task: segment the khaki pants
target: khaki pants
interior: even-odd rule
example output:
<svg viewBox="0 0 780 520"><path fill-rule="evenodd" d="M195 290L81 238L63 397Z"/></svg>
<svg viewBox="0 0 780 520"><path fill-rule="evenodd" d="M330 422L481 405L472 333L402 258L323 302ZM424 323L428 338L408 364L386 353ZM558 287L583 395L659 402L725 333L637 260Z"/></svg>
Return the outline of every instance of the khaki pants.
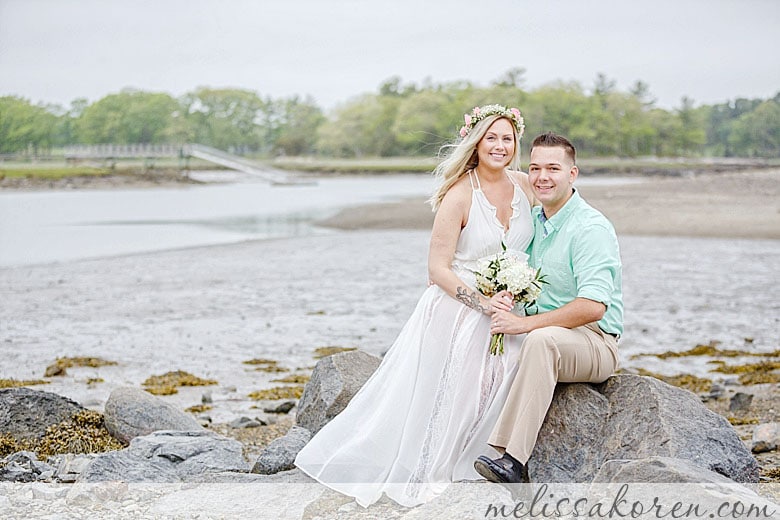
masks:
<svg viewBox="0 0 780 520"><path fill-rule="evenodd" d="M526 463L530 457L539 432L552 400L554 390L557 382L578 382L599 383L605 381L616 369L618 364L617 341L613 336L604 333L594 322L577 328L550 327L534 330L527 335L522 345L518 360L518 370L499 418L488 442L500 452L506 451L520 462Z"/></svg>

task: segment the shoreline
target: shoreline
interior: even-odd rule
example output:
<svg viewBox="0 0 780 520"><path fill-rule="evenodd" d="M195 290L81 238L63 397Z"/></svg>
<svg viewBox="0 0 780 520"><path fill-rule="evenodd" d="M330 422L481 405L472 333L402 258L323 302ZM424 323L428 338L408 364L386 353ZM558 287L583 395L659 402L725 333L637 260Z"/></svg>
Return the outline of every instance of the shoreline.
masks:
<svg viewBox="0 0 780 520"><path fill-rule="evenodd" d="M578 187L584 199L607 216L613 224L618 235L655 236L683 236L721 238L780 239L780 169L762 169L727 173L710 173L684 177L644 177L637 183L606 185L597 184ZM400 201L345 208L332 217L318 221L316 225L344 230L371 229L399 229L430 230L433 220L433 214L423 198L417 197Z"/></svg>
<svg viewBox="0 0 780 520"><path fill-rule="evenodd" d="M168 187L172 188L193 185L202 185L206 183L193 179L176 169L163 169L145 172L141 171L87 175L66 176L57 178L35 177L3 177L0 169L0 192L35 192L57 190L112 190Z"/></svg>

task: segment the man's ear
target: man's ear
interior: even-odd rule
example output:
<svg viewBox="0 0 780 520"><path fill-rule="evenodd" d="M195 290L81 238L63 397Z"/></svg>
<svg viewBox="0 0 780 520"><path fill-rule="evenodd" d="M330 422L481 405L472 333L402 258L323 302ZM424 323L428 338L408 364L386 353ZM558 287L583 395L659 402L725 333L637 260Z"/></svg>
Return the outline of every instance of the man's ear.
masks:
<svg viewBox="0 0 780 520"><path fill-rule="evenodd" d="M570 173L570 182L573 183L577 179L579 171L577 166L573 165L571 168Z"/></svg>

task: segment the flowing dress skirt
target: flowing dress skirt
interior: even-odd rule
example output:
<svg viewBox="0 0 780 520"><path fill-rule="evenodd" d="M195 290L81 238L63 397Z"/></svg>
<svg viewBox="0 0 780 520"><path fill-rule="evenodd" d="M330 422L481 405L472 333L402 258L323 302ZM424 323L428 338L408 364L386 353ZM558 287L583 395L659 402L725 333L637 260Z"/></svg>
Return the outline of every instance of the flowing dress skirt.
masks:
<svg viewBox="0 0 780 520"><path fill-rule="evenodd" d="M497 419L516 370L515 362L523 336L505 336L505 355L494 356L489 353L489 317L466 306L449 296L436 286L431 286L424 293L411 316L377 370L354 397L346 409L325 426L297 456L296 465L316 480L342 493L355 497L359 504L366 506L378 500L384 492L401 505L414 506L426 502L440 493L452 482L482 479L472 467L478 455L499 456L487 443L487 439ZM457 273L466 280L470 273Z"/></svg>

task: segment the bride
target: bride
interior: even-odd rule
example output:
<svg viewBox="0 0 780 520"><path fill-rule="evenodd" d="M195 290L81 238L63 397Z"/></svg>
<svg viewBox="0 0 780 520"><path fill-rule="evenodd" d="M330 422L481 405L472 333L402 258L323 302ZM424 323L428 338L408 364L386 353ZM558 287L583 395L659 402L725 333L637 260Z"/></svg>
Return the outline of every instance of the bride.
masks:
<svg viewBox="0 0 780 520"><path fill-rule="evenodd" d="M533 197L526 174L519 172L519 141L525 127L519 109L487 104L466 115L459 141L435 170L440 185L429 201L436 213L431 235L428 263L431 285L423 294L414 311L376 371L339 415L321 429L298 455L294 464L314 479L342 493L352 496L365 508L385 494L403 506L415 506L434 498L451 482L481 479L472 466L479 454L494 458L501 455L486 443L516 372L515 363L523 336L506 336L503 356L489 354L491 301L475 290L473 270L478 259L507 249L524 252L534 236L530 210Z"/></svg>

